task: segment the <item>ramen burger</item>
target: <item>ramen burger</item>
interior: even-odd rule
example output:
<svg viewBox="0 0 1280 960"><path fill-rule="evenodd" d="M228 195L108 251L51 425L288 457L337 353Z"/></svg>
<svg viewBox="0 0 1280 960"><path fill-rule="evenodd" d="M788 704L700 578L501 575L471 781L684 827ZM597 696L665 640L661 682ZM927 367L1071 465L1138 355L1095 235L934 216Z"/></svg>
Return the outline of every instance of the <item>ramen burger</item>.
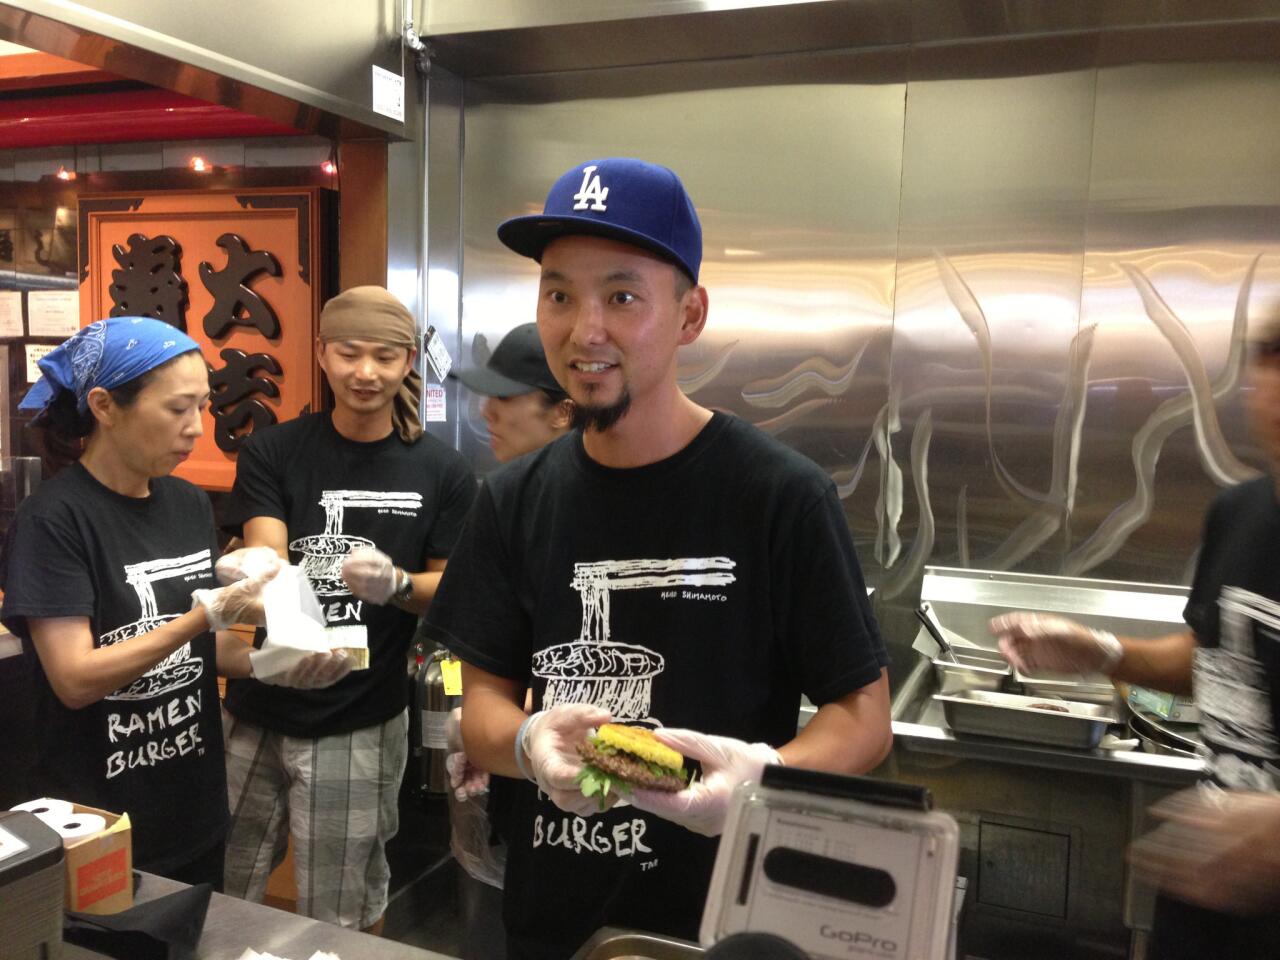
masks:
<svg viewBox="0 0 1280 960"><path fill-rule="evenodd" d="M578 745L577 749L585 764L576 781L585 797L597 796L601 811L605 809L610 792L629 793L632 787L669 792L678 792L689 784L683 755L662 742L648 729L611 723L602 725L594 736L590 736Z"/></svg>

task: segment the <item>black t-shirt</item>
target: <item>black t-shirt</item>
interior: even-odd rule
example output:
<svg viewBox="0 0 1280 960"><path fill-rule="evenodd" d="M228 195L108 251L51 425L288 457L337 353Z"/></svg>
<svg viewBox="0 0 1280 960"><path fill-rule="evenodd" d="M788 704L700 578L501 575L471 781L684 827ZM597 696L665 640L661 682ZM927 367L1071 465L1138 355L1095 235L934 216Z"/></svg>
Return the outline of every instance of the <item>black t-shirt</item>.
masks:
<svg viewBox="0 0 1280 960"><path fill-rule="evenodd" d="M62 798L131 816L134 864L161 873L184 864L223 839L228 813L213 634L205 632L161 661L136 682L81 710L68 709L56 698L32 648L27 618L88 617L96 647L128 641L190 610L192 590L217 586L212 567L217 548L209 498L195 486L176 478L153 478L148 498L130 498L104 487L83 466L73 463L22 504L9 531L0 572L4 592L3 623L20 637L34 665L39 755L28 786L34 795Z"/></svg>
<svg viewBox="0 0 1280 960"><path fill-rule="evenodd" d="M393 432L379 442L351 442L337 432L327 412L302 417L252 434L239 453L235 484L226 515L226 526L237 534L252 517L273 517L287 524L290 561L303 569L317 594L336 646L350 646L353 633L367 642L371 664L324 690L294 690L249 679L228 681L226 707L235 717L286 735L310 738L344 733L381 723L402 712L407 703L406 655L418 618L393 604L379 605L354 599L340 576L344 557L359 547L375 547L409 572L423 571L429 559L447 559L476 492L475 478L460 454L426 434L410 445Z"/></svg>
<svg viewBox="0 0 1280 960"><path fill-rule="evenodd" d="M1271 477L1263 477L1223 492L1211 506L1194 581L1184 616L1198 640L1194 672L1195 699L1201 715L1200 734L1210 752L1208 760L1210 776L1222 786L1239 789L1273 791L1280 789L1280 508Z"/></svg>
<svg viewBox="0 0 1280 960"><path fill-rule="evenodd" d="M821 706L875 681L887 661L834 485L814 464L734 417L717 413L688 446L667 460L635 469L609 469L589 459L576 432L495 472L482 488L428 616L429 627L462 659L496 675L531 684L536 708L587 701L606 707L617 720L684 727L778 746L794 738L801 691ZM567 815L538 795L532 784L507 781L512 809L503 830L510 845L505 904L508 933L517 956L566 957L596 929L610 922L693 937L705 898L716 842L626 806L589 819Z"/></svg>
<svg viewBox="0 0 1280 960"><path fill-rule="evenodd" d="M1272 477L1266 476L1222 492L1211 506L1193 584L1184 616L1198 639L1194 670L1195 699L1200 713L1200 734L1206 745L1209 778L1229 789L1272 791L1280 790L1280 509ZM1239 918L1164 899L1158 903L1151 952L1154 960L1227 956L1244 960L1275 957L1280 937L1280 915Z"/></svg>

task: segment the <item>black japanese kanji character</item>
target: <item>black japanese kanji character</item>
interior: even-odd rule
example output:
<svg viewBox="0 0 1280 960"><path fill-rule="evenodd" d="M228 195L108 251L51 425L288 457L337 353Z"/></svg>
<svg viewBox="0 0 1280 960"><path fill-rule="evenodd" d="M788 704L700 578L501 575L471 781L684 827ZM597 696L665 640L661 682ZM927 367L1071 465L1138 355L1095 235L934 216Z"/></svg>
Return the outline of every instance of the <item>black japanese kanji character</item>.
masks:
<svg viewBox="0 0 1280 960"><path fill-rule="evenodd" d="M109 293L115 305L110 311L109 316L147 316L160 320L186 332L185 309L188 301L187 283L180 273L181 246L171 237L162 235L153 239L141 234L132 234L127 240L128 250L118 244L113 244L112 253L121 269L113 270Z"/></svg>
<svg viewBox="0 0 1280 960"><path fill-rule="evenodd" d="M11 262L14 260L14 246L11 229L0 229L0 260Z"/></svg>
<svg viewBox="0 0 1280 960"><path fill-rule="evenodd" d="M256 399L249 399L219 416L215 417L215 442L219 448L228 453L235 453L251 433L276 423L277 419L273 411ZM235 431L252 422L252 430L237 435Z"/></svg>
<svg viewBox="0 0 1280 960"><path fill-rule="evenodd" d="M270 306L247 285L259 273L280 277L280 267L275 257L268 250L251 251L243 238L233 233L225 233L215 241L227 254L227 266L218 272L207 260L199 265L199 272L206 289L214 296L214 303L203 321L205 333L212 339L222 338L231 325L253 326L267 338L276 338L280 332L279 321Z"/></svg>
<svg viewBox="0 0 1280 960"><path fill-rule="evenodd" d="M236 452L248 434L236 435L235 431L252 421L254 429L277 422L274 413L257 399L245 400L253 394L260 393L270 397L279 397L279 389L275 381L263 376L253 376L256 370L279 376L283 371L275 357L264 353L247 354L242 350L228 348L219 353L226 366L211 371L209 380L212 393L210 407L215 423L215 443L225 452Z"/></svg>

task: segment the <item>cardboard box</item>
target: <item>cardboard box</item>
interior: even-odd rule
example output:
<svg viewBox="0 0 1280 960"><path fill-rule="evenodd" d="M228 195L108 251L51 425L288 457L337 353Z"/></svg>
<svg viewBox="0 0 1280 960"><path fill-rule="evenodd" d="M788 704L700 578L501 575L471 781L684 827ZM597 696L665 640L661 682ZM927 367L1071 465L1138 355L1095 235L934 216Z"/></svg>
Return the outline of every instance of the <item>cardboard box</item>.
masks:
<svg viewBox="0 0 1280 960"><path fill-rule="evenodd" d="M127 814L117 814L83 805L72 803L75 813L92 813L103 817L107 824L106 829L94 835L64 842L66 881L66 910L94 914L112 914L131 907L133 903L131 840L131 824Z"/></svg>

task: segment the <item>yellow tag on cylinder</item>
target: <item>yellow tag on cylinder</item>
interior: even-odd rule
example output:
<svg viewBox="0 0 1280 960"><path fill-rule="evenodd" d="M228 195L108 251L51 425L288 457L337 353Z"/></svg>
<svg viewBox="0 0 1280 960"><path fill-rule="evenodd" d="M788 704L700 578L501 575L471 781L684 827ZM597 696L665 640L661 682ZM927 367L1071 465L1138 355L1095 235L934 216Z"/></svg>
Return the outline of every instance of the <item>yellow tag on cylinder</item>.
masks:
<svg viewBox="0 0 1280 960"><path fill-rule="evenodd" d="M444 691L447 696L461 696L463 691L461 673L461 661L455 658L451 658L441 661L440 666L443 679Z"/></svg>

